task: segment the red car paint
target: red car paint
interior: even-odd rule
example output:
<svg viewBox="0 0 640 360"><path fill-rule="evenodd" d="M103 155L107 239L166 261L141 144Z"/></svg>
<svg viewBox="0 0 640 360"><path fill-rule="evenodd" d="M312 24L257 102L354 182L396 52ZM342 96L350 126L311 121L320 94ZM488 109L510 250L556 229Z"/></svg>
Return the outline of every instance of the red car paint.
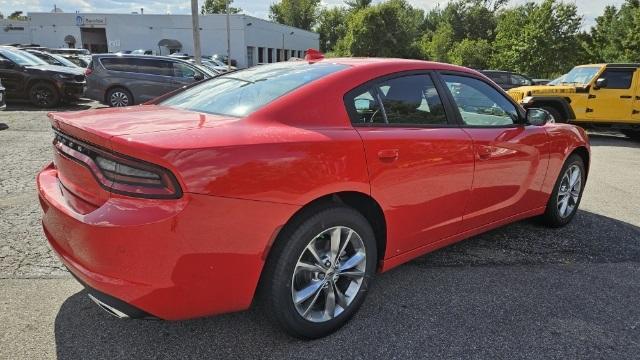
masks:
<svg viewBox="0 0 640 360"><path fill-rule="evenodd" d="M353 127L342 96L367 81L390 74L407 71L451 71L486 78L472 70L451 65L409 60L379 59L323 59L316 62L336 62L349 67L316 80L285 95L243 118L207 114L154 105L50 114L53 128L65 134L97 147L159 166L173 173L183 194L177 199L147 199L113 193L99 185L89 168L55 150L55 162L43 169L37 179L43 214L43 229L51 245L71 272L87 285L163 319L182 319L247 309L252 302L268 252L280 229L304 206L321 197L344 192L356 193L372 198L383 211L386 224L386 250L378 266L382 272L425 253L498 226L530 216L542 214L564 160L578 148L590 151L585 131L567 124L486 128Z"/></svg>

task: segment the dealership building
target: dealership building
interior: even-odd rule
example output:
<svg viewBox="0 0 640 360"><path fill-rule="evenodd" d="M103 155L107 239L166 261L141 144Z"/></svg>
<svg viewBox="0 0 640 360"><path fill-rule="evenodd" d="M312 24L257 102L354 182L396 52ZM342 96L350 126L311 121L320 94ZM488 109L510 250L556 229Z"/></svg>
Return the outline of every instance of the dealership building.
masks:
<svg viewBox="0 0 640 360"><path fill-rule="evenodd" d="M88 49L94 53L129 51L140 49L151 50L156 54L165 55L175 52L193 54L192 20L190 15L132 14L53 13L29 13L26 21L0 20L0 44L36 44L50 48L71 47ZM317 33L275 23L246 15L237 14L229 16L230 30L230 54L239 67L253 66L259 63L268 63L286 60L292 57L302 57L307 48L319 48L319 37ZM227 54L227 15L223 14L199 15L202 55Z"/></svg>

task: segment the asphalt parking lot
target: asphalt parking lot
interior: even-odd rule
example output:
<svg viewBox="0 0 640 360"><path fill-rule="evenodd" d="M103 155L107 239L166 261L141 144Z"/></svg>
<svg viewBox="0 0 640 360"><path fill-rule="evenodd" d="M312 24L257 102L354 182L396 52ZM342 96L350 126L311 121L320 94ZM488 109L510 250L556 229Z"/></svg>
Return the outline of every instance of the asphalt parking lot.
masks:
<svg viewBox="0 0 640 360"><path fill-rule="evenodd" d="M35 173L51 159L51 134L46 112L11 103L0 119L9 128L0 132L0 315L0 359L83 358L107 359L176 358L338 358L573 359L633 359L640 353L640 180L640 144L615 133L592 134L592 165L580 211L571 225L561 229L547 229L531 219L498 229L420 258L378 277L361 311L341 330L326 338L309 342L292 339L270 325L255 311L181 322L119 320L110 317L94 306L48 248L39 225L40 213L34 185ZM77 110L96 107L96 103L86 102L73 107Z"/></svg>

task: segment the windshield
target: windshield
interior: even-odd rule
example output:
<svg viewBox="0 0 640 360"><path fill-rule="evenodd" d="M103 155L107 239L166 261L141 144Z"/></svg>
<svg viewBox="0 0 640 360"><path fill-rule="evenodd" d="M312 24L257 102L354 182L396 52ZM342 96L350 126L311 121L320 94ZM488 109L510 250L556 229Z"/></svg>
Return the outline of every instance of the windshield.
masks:
<svg viewBox="0 0 640 360"><path fill-rule="evenodd" d="M45 61L40 59L37 57L24 51L20 51L12 50L5 48L0 48L0 55L10 60L16 64L23 66L48 65Z"/></svg>
<svg viewBox="0 0 640 360"><path fill-rule="evenodd" d="M270 102L297 88L327 75L346 68L345 65L330 63L285 62L255 67L217 77L188 89L171 97L159 104L194 111L217 114L236 116L245 116L249 114Z"/></svg>
<svg viewBox="0 0 640 360"><path fill-rule="evenodd" d="M562 76L558 83L561 84L579 84L584 85L589 84L594 77L599 71L601 67L575 67L568 73Z"/></svg>

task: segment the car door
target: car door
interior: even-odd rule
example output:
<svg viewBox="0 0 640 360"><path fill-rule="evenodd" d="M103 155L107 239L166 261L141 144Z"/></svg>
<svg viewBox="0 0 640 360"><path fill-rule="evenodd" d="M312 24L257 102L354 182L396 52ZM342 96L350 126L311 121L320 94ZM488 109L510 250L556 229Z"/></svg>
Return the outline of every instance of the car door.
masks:
<svg viewBox="0 0 640 360"><path fill-rule="evenodd" d="M506 95L484 80L470 75L455 73L442 73L441 77L448 90L452 102L456 104L457 114L465 132L469 134L473 141L475 168L472 189L467 209L464 216L463 227L465 231L480 227L546 205L546 196L540 192L545 176L548 160L548 137L544 127L526 126L522 123L524 113Z"/></svg>
<svg viewBox="0 0 640 360"><path fill-rule="evenodd" d="M404 73L371 82L352 91L344 97L353 124L362 138L368 164L372 195L381 205L386 214L388 241L387 256L392 256L459 233L466 202L470 193L473 171L473 149L470 137L461 128L449 121L453 111L442 99L442 87L434 82L431 73Z"/></svg>
<svg viewBox="0 0 640 360"><path fill-rule="evenodd" d="M145 102L165 94L175 89L172 79L173 71L171 61L161 59L141 58L134 58L130 60L135 69L135 72L138 74L136 84L132 84L133 90L137 95L133 95L137 103Z"/></svg>
<svg viewBox="0 0 640 360"><path fill-rule="evenodd" d="M605 83L602 87L595 86L595 83L590 87L587 104L586 114L589 119L609 121L624 121L631 118L634 99L634 90L635 86L634 79L638 68L608 67L598 77L598 79L604 79Z"/></svg>

